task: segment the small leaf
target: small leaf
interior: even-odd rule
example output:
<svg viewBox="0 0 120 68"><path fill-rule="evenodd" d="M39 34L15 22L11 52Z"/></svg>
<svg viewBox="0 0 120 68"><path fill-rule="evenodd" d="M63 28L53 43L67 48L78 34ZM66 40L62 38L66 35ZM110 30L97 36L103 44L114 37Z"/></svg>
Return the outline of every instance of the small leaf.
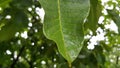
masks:
<svg viewBox="0 0 120 68"><path fill-rule="evenodd" d="M56 43L58 47L58 49L62 56L67 60L70 65L71 63L71 62L75 60L75 59L78 55L83 45L82 44L82 43L84 39L83 25L83 21L86 17L88 15L89 9L89 0L39 0L41 4L45 10L45 20L43 26L44 33L46 37L56 42Z"/></svg>
<svg viewBox="0 0 120 68"><path fill-rule="evenodd" d="M86 27L90 29L94 32L96 31L99 18L101 15L102 8L101 7L100 1L96 0L90 0L90 11L89 15L87 19L87 22L85 24Z"/></svg>
<svg viewBox="0 0 120 68"><path fill-rule="evenodd" d="M107 11L110 16L116 24L118 27L119 35L120 33L120 17L118 13L114 10L111 10L107 9Z"/></svg>

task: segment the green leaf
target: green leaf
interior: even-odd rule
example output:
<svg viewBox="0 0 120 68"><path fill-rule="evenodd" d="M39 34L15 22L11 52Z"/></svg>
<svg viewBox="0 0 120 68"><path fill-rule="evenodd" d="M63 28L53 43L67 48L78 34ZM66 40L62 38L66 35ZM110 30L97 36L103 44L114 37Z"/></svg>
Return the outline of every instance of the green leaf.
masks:
<svg viewBox="0 0 120 68"><path fill-rule="evenodd" d="M101 7L100 1L96 0L90 0L90 11L89 15L87 19L87 22L85 24L86 27L90 29L94 32L96 31L99 18L101 15L102 8Z"/></svg>
<svg viewBox="0 0 120 68"><path fill-rule="evenodd" d="M12 1L10 0L0 0L0 7L4 8L9 6L9 3Z"/></svg>
<svg viewBox="0 0 120 68"><path fill-rule="evenodd" d="M84 39L83 25L83 21L86 17L88 15L89 9L89 0L39 0L44 9L46 14L45 15L45 20L43 26L44 33L46 37L56 42L56 43L58 47L58 49L61 54L68 62L69 63L70 63L75 60L75 59L78 55L83 45L82 44L82 43Z"/></svg>
<svg viewBox="0 0 120 68"><path fill-rule="evenodd" d="M3 14L7 15L11 15L11 19L8 20L4 18L3 22L1 19L0 22L0 26L1 26L3 27L0 27L0 42L9 40L10 39L14 37L15 37L15 33L18 32L22 31L24 28L27 28L28 20L27 16L26 15L23 11L16 9L8 9L5 11L4 12ZM1 25L2 22L3 26ZM7 11L8 11L8 13L6 12Z"/></svg>
<svg viewBox="0 0 120 68"><path fill-rule="evenodd" d="M109 14L112 19L116 24L118 27L119 35L120 33L120 17L118 13L117 14L116 10L111 10L107 9L108 14Z"/></svg>
<svg viewBox="0 0 120 68"><path fill-rule="evenodd" d="M15 8L22 9L23 10L27 9L29 9L27 8L32 6L32 0L14 0L11 2L11 6Z"/></svg>
<svg viewBox="0 0 120 68"><path fill-rule="evenodd" d="M16 29L15 27L14 29L15 25L16 24L10 24L8 25L7 25L3 27L2 28L0 31L0 42L3 41L10 39L13 37L14 37L15 34L17 30Z"/></svg>

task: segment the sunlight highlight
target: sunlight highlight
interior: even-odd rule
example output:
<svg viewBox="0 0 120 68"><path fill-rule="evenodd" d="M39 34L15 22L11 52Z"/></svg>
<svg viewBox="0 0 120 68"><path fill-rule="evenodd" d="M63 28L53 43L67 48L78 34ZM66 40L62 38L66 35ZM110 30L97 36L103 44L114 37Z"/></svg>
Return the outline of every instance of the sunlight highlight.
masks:
<svg viewBox="0 0 120 68"><path fill-rule="evenodd" d="M25 32L21 33L21 37L25 39L27 39L28 38L27 31L23 31Z"/></svg>
<svg viewBox="0 0 120 68"><path fill-rule="evenodd" d="M41 19L41 23L45 22L44 21L44 18L45 12L43 8L36 7L35 12L36 10L36 12L39 16Z"/></svg>

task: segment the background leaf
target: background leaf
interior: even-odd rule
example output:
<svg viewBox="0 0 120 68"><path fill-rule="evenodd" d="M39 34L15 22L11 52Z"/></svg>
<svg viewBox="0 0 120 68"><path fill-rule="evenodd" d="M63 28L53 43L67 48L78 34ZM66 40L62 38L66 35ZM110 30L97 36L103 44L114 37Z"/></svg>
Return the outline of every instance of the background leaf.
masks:
<svg viewBox="0 0 120 68"><path fill-rule="evenodd" d="M1 28L0 33L0 42L3 41L9 40L10 39L14 37L16 32L19 32L26 28L27 28L28 24L28 19L26 14L24 14L26 13L20 10L21 9L13 8L6 8L2 14L1 13L2 19L0 21L0 27L1 25L0 30ZM6 16L10 16L12 18L7 19Z"/></svg>
<svg viewBox="0 0 120 68"><path fill-rule="evenodd" d="M98 26L98 22L99 18L101 15L102 8L100 3L99 0L90 0L90 11L89 15L85 24L85 26L93 31L94 34Z"/></svg>
<svg viewBox="0 0 120 68"><path fill-rule="evenodd" d="M116 10L111 10L107 9L107 11L111 18L116 24L118 26L118 30L120 34L120 18L119 13L116 12Z"/></svg>
<svg viewBox="0 0 120 68"><path fill-rule="evenodd" d="M4 8L9 7L9 2L10 4L11 0L0 0L0 7Z"/></svg>

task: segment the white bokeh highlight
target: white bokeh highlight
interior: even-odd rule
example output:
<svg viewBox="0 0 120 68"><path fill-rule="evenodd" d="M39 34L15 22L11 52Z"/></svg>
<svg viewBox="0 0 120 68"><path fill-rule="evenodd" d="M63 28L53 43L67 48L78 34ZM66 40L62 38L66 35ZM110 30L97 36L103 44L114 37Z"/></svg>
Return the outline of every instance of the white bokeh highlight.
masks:
<svg viewBox="0 0 120 68"><path fill-rule="evenodd" d="M44 18L45 12L43 8L36 7L35 10L37 14L38 14L41 19L41 23L45 22L44 21Z"/></svg>

